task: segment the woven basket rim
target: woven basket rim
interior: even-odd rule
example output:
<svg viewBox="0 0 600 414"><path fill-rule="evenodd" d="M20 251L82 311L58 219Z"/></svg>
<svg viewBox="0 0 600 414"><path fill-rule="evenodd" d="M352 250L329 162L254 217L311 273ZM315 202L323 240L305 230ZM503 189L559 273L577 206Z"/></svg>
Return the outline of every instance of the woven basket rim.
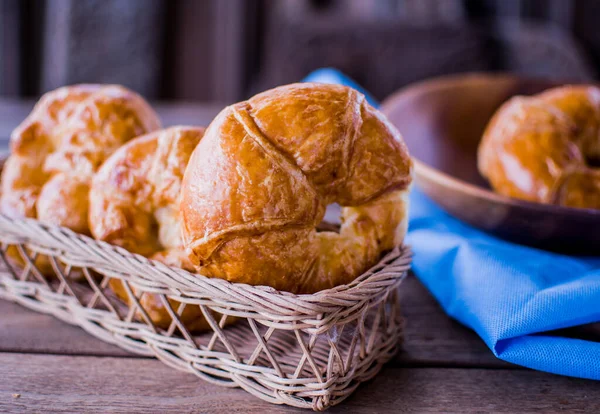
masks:
<svg viewBox="0 0 600 414"><path fill-rule="evenodd" d="M355 301L375 298L387 290L387 286L375 286L370 295L365 296L365 288L370 287L370 283L373 269L384 268L400 258L409 259L413 256L410 246L403 244L384 254L377 263L358 276L350 283L323 290L310 294L295 294L291 292L279 290L265 285L250 285L206 276L200 273L193 273L180 268L169 266L162 263L131 252L122 247L110 244L76 232L66 227L45 223L33 218L12 218L0 212L0 221L21 222L29 226L39 227L50 233L59 232L70 238L75 238L88 245L101 247L103 251L115 252L130 261L134 261L143 266L148 265L159 270L158 277L150 277L157 288L168 288L191 298L214 298L214 296L200 286L198 282L209 285L218 289L223 288L230 289L235 291L277 298L293 299L303 301L309 304L317 304L325 302L323 298L327 298L327 306L332 308L331 299L337 299L349 302L355 296ZM167 273L171 276L175 273L180 279L176 281L185 288L190 290L193 294L188 294L173 286L174 280L163 273ZM136 271L135 276L145 279L149 278ZM27 244L39 244L32 240L27 240ZM348 307L347 303L338 307ZM242 300L240 303L253 303ZM138 284L134 280L132 284Z"/></svg>

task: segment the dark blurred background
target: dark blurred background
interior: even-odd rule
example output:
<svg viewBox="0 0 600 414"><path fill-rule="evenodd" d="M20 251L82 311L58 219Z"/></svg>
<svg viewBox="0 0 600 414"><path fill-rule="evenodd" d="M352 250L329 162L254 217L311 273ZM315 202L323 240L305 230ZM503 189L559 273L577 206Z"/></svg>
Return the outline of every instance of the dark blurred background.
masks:
<svg viewBox="0 0 600 414"><path fill-rule="evenodd" d="M195 0L0 0L0 96L21 97L35 96L62 85L81 82L111 82L124 84L152 99L229 102L241 99L266 88L299 80L316 67L333 66L345 71L381 99L407 83L434 76L456 72L501 70L577 81L594 79L600 68L600 1L595 0Z"/></svg>

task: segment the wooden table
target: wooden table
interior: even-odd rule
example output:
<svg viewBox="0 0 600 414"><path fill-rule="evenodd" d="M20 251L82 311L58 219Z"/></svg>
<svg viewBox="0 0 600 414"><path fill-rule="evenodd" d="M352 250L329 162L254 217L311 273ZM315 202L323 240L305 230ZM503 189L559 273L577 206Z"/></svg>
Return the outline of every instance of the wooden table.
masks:
<svg viewBox="0 0 600 414"><path fill-rule="evenodd" d="M154 359L137 356L96 339L77 327L70 326L47 315L39 314L12 303L0 300L0 412L269 412L302 411L268 404L238 389L221 388L204 382L193 375L179 372ZM600 383L557 376L525 369L497 360L476 334L447 317L424 287L412 274L401 287L403 311L407 319L404 348L374 380L362 385L347 401L329 412L532 412L577 411L600 412ZM207 124L220 106L192 105L159 105L158 109L166 125L181 124ZM30 110L32 102L0 101L0 137L6 138L12 129ZM597 328L586 327L563 332L570 335L600 340Z"/></svg>

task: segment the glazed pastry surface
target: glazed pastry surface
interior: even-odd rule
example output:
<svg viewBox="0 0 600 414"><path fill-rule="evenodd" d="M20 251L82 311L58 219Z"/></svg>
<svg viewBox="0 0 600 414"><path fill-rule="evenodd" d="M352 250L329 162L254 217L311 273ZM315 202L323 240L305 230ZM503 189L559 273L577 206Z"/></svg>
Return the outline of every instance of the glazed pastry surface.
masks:
<svg viewBox="0 0 600 414"><path fill-rule="evenodd" d="M108 158L93 178L91 186L89 220L91 232L96 239L123 247L130 251L162 262L170 266L178 267L191 271L195 271L182 247L179 212L179 195L184 172L192 152L204 134L204 128L194 127L172 127L138 137L124 145ZM144 292L139 302L155 325L167 329L172 318L158 296ZM185 308L181 317L183 323L191 330L203 329L207 326L199 308L190 306ZM110 286L121 299L130 302L129 296L120 280L113 279ZM180 303L169 299L172 308L177 311Z"/></svg>
<svg viewBox="0 0 600 414"><path fill-rule="evenodd" d="M44 222L64 226L83 234L90 234L87 221L88 209L88 196L91 177L107 157L125 142L137 136L159 128L161 124L156 114L140 96L123 87L114 85L75 85L57 89L44 95L27 118L11 134L11 154L3 168L1 183L0 211L12 217L26 217L37 218Z"/></svg>
<svg viewBox="0 0 600 414"><path fill-rule="evenodd" d="M293 292L310 293L350 282L379 260L381 253L402 243L407 225L408 191L412 176L412 163L400 134L381 113L369 105L362 94L343 86L304 83L284 86L259 94L248 100L225 108L209 126L204 137L193 153L187 168L182 186L181 207L184 242L192 263L204 274L237 282L268 286ZM342 206L342 225L339 232L318 232L314 229L322 221L327 204L337 203Z"/></svg>
<svg viewBox="0 0 600 414"><path fill-rule="evenodd" d="M600 159L600 89L592 86L566 86L552 89L531 97L515 97L505 103L496 113L486 128L478 152L478 166L482 175L487 178L495 191L507 196L543 203L583 208L600 209L600 169L597 164Z"/></svg>
<svg viewBox="0 0 600 414"><path fill-rule="evenodd" d="M83 84L63 87L45 94L35 106L30 114L12 133L10 143L11 153L3 167L0 186L0 212L14 218L36 218L43 222L67 227L79 233L89 235L88 216L88 196L91 177L104 160L118 147L133 137L159 128L160 123L157 115L140 96L122 86ZM35 266L44 274L53 276L54 272L47 257L37 256ZM12 247L8 249L8 256L23 265L22 259L16 248Z"/></svg>

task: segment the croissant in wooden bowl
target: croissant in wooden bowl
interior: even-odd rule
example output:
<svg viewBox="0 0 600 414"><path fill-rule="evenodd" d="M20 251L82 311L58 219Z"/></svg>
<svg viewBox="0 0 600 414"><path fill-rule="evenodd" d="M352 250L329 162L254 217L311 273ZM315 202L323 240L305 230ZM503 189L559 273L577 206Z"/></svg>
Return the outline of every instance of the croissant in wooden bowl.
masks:
<svg viewBox="0 0 600 414"><path fill-rule="evenodd" d="M593 86L564 86L551 89L531 97L518 96L507 101L496 113L485 130L478 152L478 164L480 172L487 178L495 191L507 196L543 203L582 208L600 209L600 169L597 164L600 159L600 89Z"/></svg>

